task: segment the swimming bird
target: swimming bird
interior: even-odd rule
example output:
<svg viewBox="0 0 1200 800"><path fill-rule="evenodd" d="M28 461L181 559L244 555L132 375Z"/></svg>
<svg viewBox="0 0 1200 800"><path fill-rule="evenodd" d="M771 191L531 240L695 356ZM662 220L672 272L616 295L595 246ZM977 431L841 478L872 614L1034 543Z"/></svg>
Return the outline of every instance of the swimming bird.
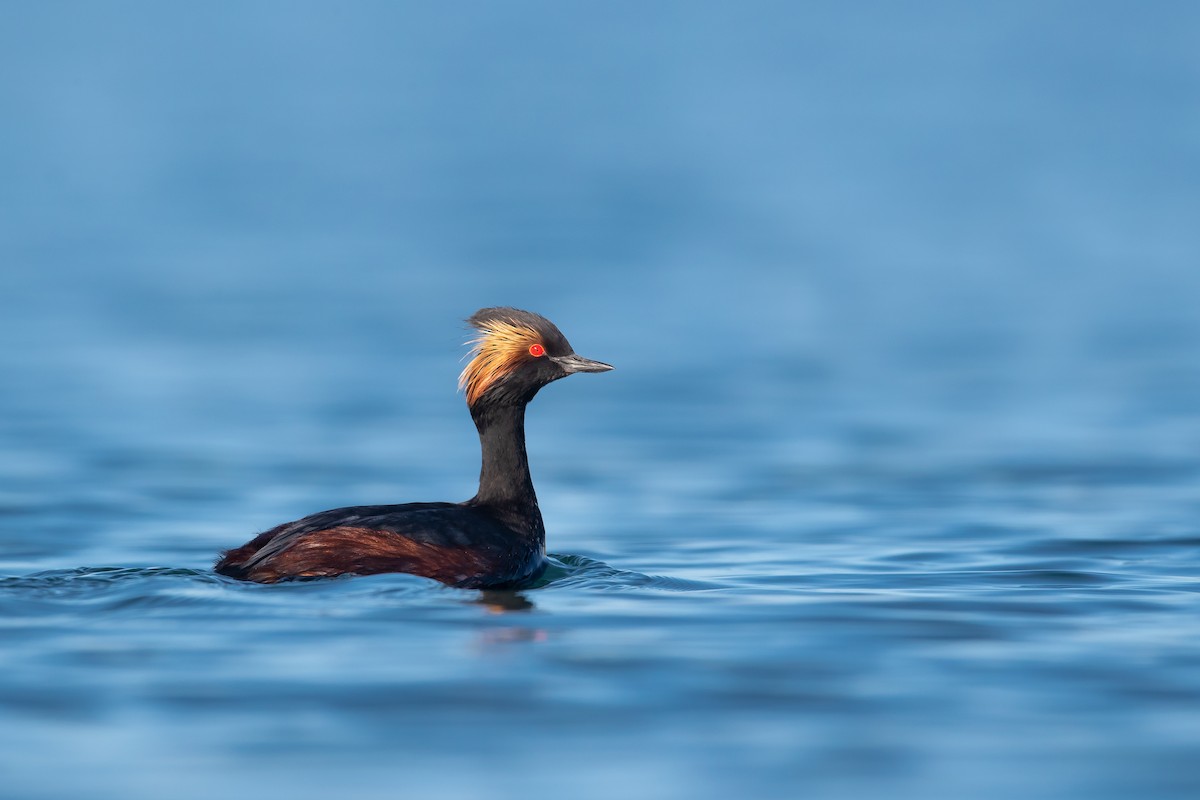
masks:
<svg viewBox="0 0 1200 800"><path fill-rule="evenodd" d="M545 530L530 474L524 434L525 407L543 386L574 373L611 371L611 365L578 356L556 325L538 314L507 307L482 308L466 321L478 333L472 340L472 357L458 379L480 438L482 460L478 493L462 503L434 502L346 507L321 512L269 529L242 546L223 553L214 567L218 573L243 580L270 583L291 579L398 572L416 574L463 588L494 588L514 585L536 576L545 566Z"/></svg>

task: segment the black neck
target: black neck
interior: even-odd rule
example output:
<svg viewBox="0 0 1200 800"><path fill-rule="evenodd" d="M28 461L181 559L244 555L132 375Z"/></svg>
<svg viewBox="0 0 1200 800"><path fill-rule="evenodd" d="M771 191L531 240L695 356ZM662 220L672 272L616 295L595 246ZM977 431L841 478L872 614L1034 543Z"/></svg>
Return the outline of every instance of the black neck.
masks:
<svg viewBox="0 0 1200 800"><path fill-rule="evenodd" d="M517 517L510 524L521 522L521 527L541 535L542 521L530 474L525 442L524 424L525 404L518 405L486 406L472 408L471 413L479 433L482 455L479 490L472 504L491 506L503 515Z"/></svg>

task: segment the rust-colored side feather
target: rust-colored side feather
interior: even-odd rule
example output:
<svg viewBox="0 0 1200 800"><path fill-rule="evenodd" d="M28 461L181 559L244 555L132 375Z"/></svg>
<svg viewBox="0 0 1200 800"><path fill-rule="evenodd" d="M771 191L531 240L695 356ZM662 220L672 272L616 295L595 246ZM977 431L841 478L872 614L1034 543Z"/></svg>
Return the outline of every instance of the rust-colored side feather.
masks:
<svg viewBox="0 0 1200 800"><path fill-rule="evenodd" d="M468 404L472 405L500 378L513 370L522 359L527 357L530 345L538 342L541 334L533 328L503 320L489 320L480 329L480 333L470 341L473 356L459 377L459 387L465 391Z"/></svg>
<svg viewBox="0 0 1200 800"><path fill-rule="evenodd" d="M234 577L242 578L245 574L244 563L255 555L260 549L266 545L287 526L281 525L258 535L245 545L223 552L214 567L217 572Z"/></svg>
<svg viewBox="0 0 1200 800"><path fill-rule="evenodd" d="M297 577L322 577L350 574L363 575L396 572L404 572L432 578L451 585L465 585L487 572L487 554L462 547L449 547L417 542L382 531L344 526L319 531L300 537L290 546L250 569L243 577L266 584Z"/></svg>

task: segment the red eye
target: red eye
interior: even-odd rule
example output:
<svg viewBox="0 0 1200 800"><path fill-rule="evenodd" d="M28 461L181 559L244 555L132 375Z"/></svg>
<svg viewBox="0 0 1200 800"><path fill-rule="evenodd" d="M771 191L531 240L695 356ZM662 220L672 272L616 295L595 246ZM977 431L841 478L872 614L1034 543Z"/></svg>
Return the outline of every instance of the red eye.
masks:
<svg viewBox="0 0 1200 800"><path fill-rule="evenodd" d="M535 357L540 357L545 355L545 348L540 344L534 344L529 347L529 354Z"/></svg>

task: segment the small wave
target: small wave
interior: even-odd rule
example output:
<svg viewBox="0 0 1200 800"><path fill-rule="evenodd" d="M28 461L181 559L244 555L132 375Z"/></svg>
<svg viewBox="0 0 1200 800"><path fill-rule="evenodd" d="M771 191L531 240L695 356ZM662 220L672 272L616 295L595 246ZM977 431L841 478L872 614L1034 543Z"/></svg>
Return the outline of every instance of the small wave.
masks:
<svg viewBox="0 0 1200 800"><path fill-rule="evenodd" d="M531 607L533 598L523 593L567 589L614 591L645 589L673 592L707 591L726 587L714 583L619 569L583 555L549 555L546 569L534 580L505 592L455 589L421 577L399 573L262 584L235 580L206 570L172 567L126 567L104 566L54 570L0 578L0 603L11 611L38 606L85 606L92 610L113 612L132 608L155 609L209 604L215 609L227 605L293 606L300 601L319 601L324 598L375 605L399 600L444 603L446 599L500 606L512 611Z"/></svg>
<svg viewBox="0 0 1200 800"><path fill-rule="evenodd" d="M52 570L25 575L0 578L0 600L9 611L24 610L41 605L59 605L65 603L110 611L136 606L161 606L194 604L215 594L220 584L217 576L208 571L171 567L80 567L75 569Z"/></svg>
<svg viewBox="0 0 1200 800"><path fill-rule="evenodd" d="M217 583L217 576L211 572L184 568L160 567L81 567L73 569L51 570L26 575L0 578L0 589L55 596L76 593L84 593L133 581L162 578L178 578L197 579L210 583Z"/></svg>
<svg viewBox="0 0 1200 800"><path fill-rule="evenodd" d="M449 594L474 598L476 593L453 589L416 576L395 574L262 584L234 580L207 570L170 567L82 567L0 578L0 611L17 616L31 612L59 611L64 605L88 611L110 613L131 610L171 613L171 609L207 607L207 614L243 613L246 605L287 610L289 614L304 606L320 614L333 603L341 606L376 607L399 599L436 599Z"/></svg>
<svg viewBox="0 0 1200 800"><path fill-rule="evenodd" d="M601 561L581 555L549 555L547 568L535 582L526 588L533 589L564 588L609 589L614 590L645 588L679 592L702 591L724 588L719 584L667 576L656 576L615 568Z"/></svg>

